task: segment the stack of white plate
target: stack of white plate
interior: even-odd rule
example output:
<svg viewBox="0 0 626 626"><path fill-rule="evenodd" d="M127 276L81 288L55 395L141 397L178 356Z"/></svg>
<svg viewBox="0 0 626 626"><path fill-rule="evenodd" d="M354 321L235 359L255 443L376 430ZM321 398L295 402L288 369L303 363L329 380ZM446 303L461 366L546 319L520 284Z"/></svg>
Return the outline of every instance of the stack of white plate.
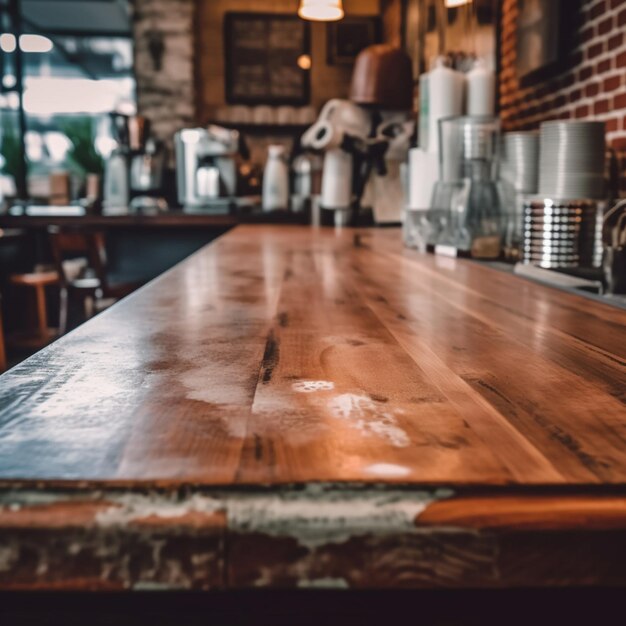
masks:
<svg viewBox="0 0 626 626"><path fill-rule="evenodd" d="M527 194L537 194L538 186L539 164L539 136L537 132L511 132L505 134L503 140L503 151L501 165L501 178L512 186L516 192Z"/></svg>
<svg viewBox="0 0 626 626"><path fill-rule="evenodd" d="M542 123L540 133L540 150L539 193L545 197L602 199L605 195L605 127L603 122L575 121L554 121Z"/></svg>

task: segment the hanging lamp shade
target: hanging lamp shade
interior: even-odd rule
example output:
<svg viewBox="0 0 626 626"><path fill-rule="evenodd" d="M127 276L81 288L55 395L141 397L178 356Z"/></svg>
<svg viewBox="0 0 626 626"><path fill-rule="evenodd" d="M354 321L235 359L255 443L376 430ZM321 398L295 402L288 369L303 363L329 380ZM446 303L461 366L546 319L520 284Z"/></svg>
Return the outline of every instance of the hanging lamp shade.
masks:
<svg viewBox="0 0 626 626"><path fill-rule="evenodd" d="M317 21L336 21L342 19L344 15L342 0L301 0L298 12L299 17L306 20Z"/></svg>

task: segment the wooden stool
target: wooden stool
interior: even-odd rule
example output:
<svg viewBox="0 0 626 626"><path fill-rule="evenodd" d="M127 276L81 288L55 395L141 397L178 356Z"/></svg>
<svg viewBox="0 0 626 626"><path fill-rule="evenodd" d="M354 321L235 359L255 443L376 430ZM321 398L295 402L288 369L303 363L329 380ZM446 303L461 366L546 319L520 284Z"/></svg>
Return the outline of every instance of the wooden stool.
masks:
<svg viewBox="0 0 626 626"><path fill-rule="evenodd" d="M26 287L34 290L36 301L37 329L37 333L24 333L15 337L14 344L25 347L41 347L48 344L56 335L56 330L48 327L48 320L46 304L46 298L45 287L53 285L58 285L60 281L57 272L53 271L41 272L14 275L10 277L10 283L18 287Z"/></svg>

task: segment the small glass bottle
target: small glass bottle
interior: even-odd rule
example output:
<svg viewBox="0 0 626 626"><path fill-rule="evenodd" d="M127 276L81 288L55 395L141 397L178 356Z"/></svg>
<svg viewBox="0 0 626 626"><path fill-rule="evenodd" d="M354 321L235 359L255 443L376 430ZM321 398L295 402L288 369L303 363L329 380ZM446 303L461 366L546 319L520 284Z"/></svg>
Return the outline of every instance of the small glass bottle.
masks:
<svg viewBox="0 0 626 626"><path fill-rule="evenodd" d="M284 154L285 152L284 146L280 145L270 145L268 149L268 159L266 164L263 178L262 195L262 206L264 211L285 210L288 208L289 198L289 174Z"/></svg>

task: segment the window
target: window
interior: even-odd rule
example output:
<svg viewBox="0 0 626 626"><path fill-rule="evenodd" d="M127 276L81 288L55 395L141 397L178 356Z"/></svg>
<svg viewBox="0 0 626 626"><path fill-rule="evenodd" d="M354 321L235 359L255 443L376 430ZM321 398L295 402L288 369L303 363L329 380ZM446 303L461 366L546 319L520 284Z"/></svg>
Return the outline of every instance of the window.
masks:
<svg viewBox="0 0 626 626"><path fill-rule="evenodd" d="M115 110L133 113L135 109L135 82L133 74L133 43L130 30L130 21L115 24L116 32L100 32L93 30L78 30L77 24L94 23L94 17L75 15L81 11L90 11L99 5L116 13L111 15L119 22L119 3L43 1L24 1L22 33L19 42L23 61L23 103L26 120L25 144L28 167L28 190L30 196L45 200L49 194L48 181L50 171L65 170L70 172L77 192L87 173L101 173L103 157L108 156L115 145L109 125L108 113ZM5 176L3 191L11 192L11 179L16 176L19 167L18 94L16 90L16 55L18 42L5 15L0 41L0 51L2 62L2 80L0 98L2 172ZM38 16L37 24L29 18L29 4L33 16ZM99 13L98 27L107 27ZM50 28L41 21L47 17ZM46 14L37 5L45 5Z"/></svg>

